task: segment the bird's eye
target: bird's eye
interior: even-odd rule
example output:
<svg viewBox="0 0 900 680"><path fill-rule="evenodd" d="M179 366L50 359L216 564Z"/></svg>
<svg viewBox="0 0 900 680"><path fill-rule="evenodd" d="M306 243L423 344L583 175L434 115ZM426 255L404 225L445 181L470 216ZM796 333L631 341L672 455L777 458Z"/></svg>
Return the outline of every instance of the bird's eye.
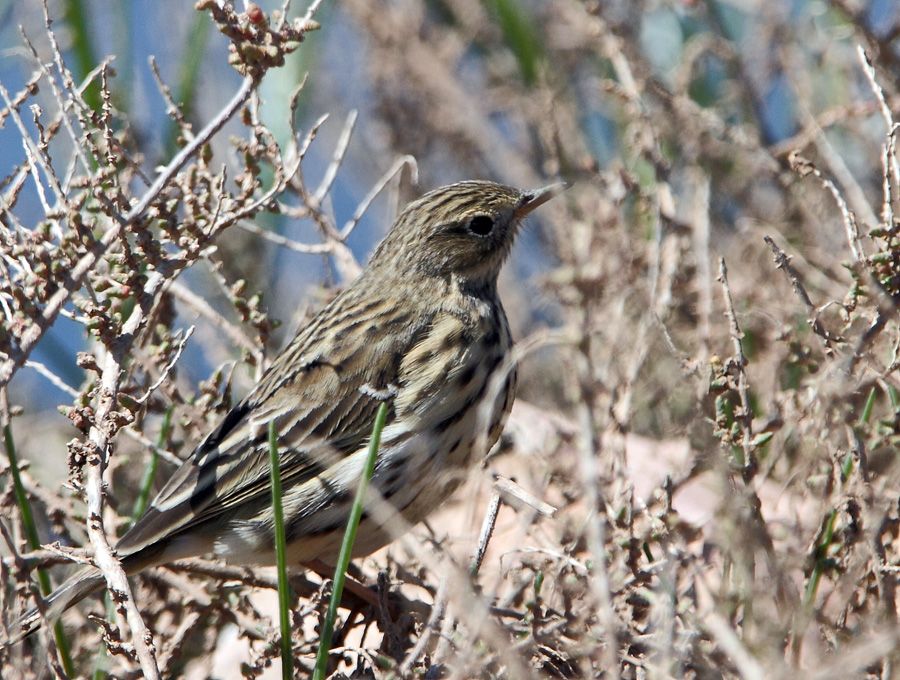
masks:
<svg viewBox="0 0 900 680"><path fill-rule="evenodd" d="M486 236L490 234L494 226L494 220L490 216L484 215L477 215L470 220L468 227L470 232L479 236Z"/></svg>

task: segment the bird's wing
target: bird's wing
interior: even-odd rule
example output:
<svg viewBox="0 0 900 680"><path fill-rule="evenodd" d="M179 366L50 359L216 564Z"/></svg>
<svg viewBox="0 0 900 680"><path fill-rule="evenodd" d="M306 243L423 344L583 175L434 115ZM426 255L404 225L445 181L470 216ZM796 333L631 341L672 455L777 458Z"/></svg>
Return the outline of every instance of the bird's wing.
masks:
<svg viewBox="0 0 900 680"><path fill-rule="evenodd" d="M369 295L354 299L352 287L319 313L274 362L248 397L234 408L172 476L145 513L120 540L116 548L124 557L142 553L147 562L166 548L167 539L224 520L242 516L270 500L268 452L268 423L274 421L277 428L282 480L286 487L315 477L332 462L359 449L370 434L377 408L396 381L402 358L429 326L427 317L413 316L388 300L375 303Z"/></svg>

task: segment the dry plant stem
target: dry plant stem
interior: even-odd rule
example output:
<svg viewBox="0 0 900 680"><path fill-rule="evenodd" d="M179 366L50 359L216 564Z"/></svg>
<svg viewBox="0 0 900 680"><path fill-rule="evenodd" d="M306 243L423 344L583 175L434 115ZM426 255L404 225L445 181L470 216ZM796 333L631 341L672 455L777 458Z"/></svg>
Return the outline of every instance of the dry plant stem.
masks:
<svg viewBox="0 0 900 680"><path fill-rule="evenodd" d="M22 481L12 433L10 412L6 388L0 388L0 427L12 482L14 495L19 508L19 512L28 546L33 550L39 548L39 539L28 499ZM51 664L59 676L63 678L62 669L58 670L57 655L66 672L70 674L74 672L70 649L70 645L60 622L56 621L52 624L53 636L47 635ZM52 589L49 574L40 568L37 573L40 595L36 594L39 610L43 619L41 595L49 595ZM0 528L16 563L23 567L23 562L16 543L8 533L5 523L0 522Z"/></svg>
<svg viewBox="0 0 900 680"><path fill-rule="evenodd" d="M607 567L606 540L606 513L600 511L605 505L600 493L599 456L597 434L600 430L593 411L595 400L594 372L591 358L590 331L592 320L589 308L582 310L582 336L575 355L576 369L575 383L576 409L579 432L577 444L578 463L588 515L584 531L587 545L593 559L593 577L590 582L599 610L597 614L606 638L603 645L604 664L611 677L616 680L620 677L620 664L618 656L618 637L616 627L616 617Z"/></svg>
<svg viewBox="0 0 900 680"><path fill-rule="evenodd" d="M201 613L196 611L191 611L185 615L175 631L169 635L165 643L165 647L160 655L160 667L165 675L165 677L174 677L175 673L169 669L171 662L177 659L179 653L185 637L192 631L199 621L201 617Z"/></svg>
<svg viewBox="0 0 900 680"><path fill-rule="evenodd" d="M649 620L654 630L659 631L659 639L652 643L653 650L647 660L647 676L651 678L680 677L684 670L679 651L675 649L676 637L676 608L677 596L675 579L677 570L674 555L668 554L662 563L658 573L659 579L658 585L654 589L650 604Z"/></svg>
<svg viewBox="0 0 900 680"><path fill-rule="evenodd" d="M721 615L711 611L706 613L700 625L708 632L718 645L729 657L734 663L742 680L764 680L769 677L760 663L754 658L727 621Z"/></svg>
<svg viewBox="0 0 900 680"><path fill-rule="evenodd" d="M848 238L852 239L851 246L854 250L854 256L857 260L862 254L856 215L860 215L863 224L877 224L877 217L866 198L865 193L842 157L820 128L814 140L816 149L819 153L830 171L843 188L848 206L847 211L842 213L848 233ZM806 120L811 120L812 116L809 112L805 112ZM847 212L853 217L851 222L847 216Z"/></svg>
<svg viewBox="0 0 900 680"><path fill-rule="evenodd" d="M584 483L589 514L585 530L588 546L593 556L593 576L591 584L599 606L598 616L606 636L603 647L606 667L613 679L620 678L620 666L618 656L618 643L616 631L616 620L608 574L605 545L606 539L605 514L599 513L602 501L599 491L600 476L599 475L595 433L597 429L597 424L592 411L590 397L585 393L577 406L578 420L581 430L578 449L579 457L579 465Z"/></svg>
<svg viewBox="0 0 900 680"><path fill-rule="evenodd" d="M345 241L349 236L376 197L381 193L390 180L406 166L409 166L413 184L417 184L418 178L418 167L415 158L408 154L397 159L392 165L373 186L357 207L352 217L345 223L340 232L340 241Z"/></svg>
<svg viewBox="0 0 900 680"><path fill-rule="evenodd" d="M435 607L439 612L434 624L436 626L438 622L442 620L438 642L433 655L434 662L440 662L449 657L452 647L452 635L456 625L456 619L452 616L446 616L447 603L446 598L449 594L449 588L445 594L445 601L439 604Z"/></svg>
<svg viewBox="0 0 900 680"><path fill-rule="evenodd" d="M887 143L884 145L882 157L883 175L882 192L883 196L882 207L882 223L888 225L894 225L894 187L900 188L900 178L892 178L890 168L897 165L896 155L896 144L897 134L900 129L900 124L894 123L889 130Z"/></svg>
<svg viewBox="0 0 900 680"><path fill-rule="evenodd" d="M190 604L194 604L201 610L207 610L213 603L213 599L207 591L208 579L198 582L178 573L173 569L169 569L168 566L164 569L148 572L143 575L144 580L162 583L179 594L180 599ZM250 614L240 607L231 608L225 615L232 620L244 630L249 639L262 640L266 639L262 628L270 628L267 621L261 628L259 620L254 620ZM163 659L166 646L171 646L170 641L165 640L159 655L161 670L164 666Z"/></svg>
<svg viewBox="0 0 900 680"><path fill-rule="evenodd" d="M742 447L744 456L743 467L745 481L749 481L757 468L752 443L752 411L749 395L749 386L745 368L747 361L743 351L742 339L743 335L738 322L734 307L732 295L727 277L727 269L724 257L720 258L718 281L722 284L723 299L725 304L734 354L737 363L738 381L737 389L741 402L741 413L735 415L742 423Z"/></svg>
<svg viewBox="0 0 900 680"><path fill-rule="evenodd" d="M155 452L160 458L168 463L177 467L184 461L175 454L167 449L158 447L153 441L131 427L126 427L121 431L127 436L151 451Z"/></svg>
<svg viewBox="0 0 900 680"><path fill-rule="evenodd" d="M323 0L314 0L309 6L305 14L304 13L303 21L306 22L310 21L318 9L321 4L322 4ZM287 16L286 8L287 9L288 2L285 2L284 6L282 9L282 16L285 17Z"/></svg>
<svg viewBox="0 0 900 680"><path fill-rule="evenodd" d="M24 363L24 367L31 368L48 380L53 385L68 395L73 398L78 398L81 394L66 383L59 376L54 373L45 365L39 362L31 360L28 360Z"/></svg>
<svg viewBox="0 0 900 680"><path fill-rule="evenodd" d="M94 423L88 434L94 453L88 458L85 485L87 500L87 531L94 550L94 559L117 603L117 618L123 608L137 658L145 678L152 680L159 678L159 674L152 637L135 605L127 577L111 547L103 523L103 474L110 452L110 434L115 428L110 417L116 405L120 380L123 374L122 363L129 349L128 340L134 336L142 322L155 294L165 279L159 272L154 272L149 278L143 294L122 329L122 333L107 350L103 361ZM140 201L119 224L106 233L104 240L116 234L143 213L169 180L187 161L193 152L214 134L243 103L252 91L254 83L248 77L226 108L187 146L177 155Z"/></svg>
<svg viewBox="0 0 900 680"><path fill-rule="evenodd" d="M472 667L464 664L464 660L474 660L476 656L475 644L484 643L491 647L498 660L506 666L509 677L516 678L526 678L532 676L516 649L510 646L507 631L493 618L491 610L484 598L473 588L471 578L468 572L457 568L452 564L439 567L444 569L451 566L449 589L454 604L460 612L466 612L467 633L466 646L459 648L453 658L461 664L450 677L455 678L471 678L476 672ZM442 628L440 643L433 656L435 663L439 663L446 659L450 651L450 638L454 625L454 617L447 617Z"/></svg>
<svg viewBox="0 0 900 680"><path fill-rule="evenodd" d="M349 112L343 129L336 145L333 157L327 169L319 186L314 193L312 207L317 208L328 194L337 175L338 170L344 158L358 115L358 111L354 109Z"/></svg>
<svg viewBox="0 0 900 680"><path fill-rule="evenodd" d="M882 284L871 271L866 271L871 296L876 302L875 315L869 325L860 336L854 346L853 351L848 360L846 375L850 377L855 369L858 361L863 358L865 350L871 345L886 326L888 321L893 318L900 312L897 301L884 289Z"/></svg>
<svg viewBox="0 0 900 680"><path fill-rule="evenodd" d="M502 496L495 490L492 495L480 532L478 541L470 563L469 574L474 578L480 569L489 542L494 530ZM446 598L447 592L443 579L441 583L443 594L437 600L431 616L415 648L424 650L433 629L445 614L447 602ZM439 646L435 658L441 658L449 651L449 641L456 622L452 616L444 619ZM416 657L410 654L404 662L408 667Z"/></svg>
<svg viewBox="0 0 900 680"><path fill-rule="evenodd" d="M124 339L133 336L144 317L144 309L138 304L124 325L116 346L108 348L103 359L99 393L95 410L95 420L89 432L89 438L94 450L87 460L86 468L85 491L87 499L87 531L94 550L94 562L103 574L116 605L117 618L121 618L123 609L137 658L145 678L155 680L159 678L159 674L152 637L145 625L134 601L129 582L121 564L110 546L103 521L103 474L110 452L110 416L116 404L119 385L123 372L121 364L126 348Z"/></svg>
<svg viewBox="0 0 900 680"><path fill-rule="evenodd" d="M271 241L301 253L329 253L333 259L341 280L345 282L351 281L358 276L362 269L345 242L347 236L342 236L337 227L333 218L323 210L321 204L326 197L328 190L343 159L356 117L349 116L338 142L332 161L320 186L315 193L310 193L305 184L298 166L297 172L289 178L291 186L302 201L302 206L298 207L280 205L280 210L283 214L301 219L313 219L325 242L318 244L302 244L279 235L261 230L250 224L241 224L242 228L255 233ZM293 141L288 150L288 157L296 156L302 158L316 135L319 128L327 118L327 114L320 117L313 125L299 147ZM294 111L294 100L292 100L292 111ZM304 86L302 82L297 91Z"/></svg>
<svg viewBox="0 0 900 680"><path fill-rule="evenodd" d="M248 352L253 358L256 366L262 365L263 358L258 346L243 330L240 326L231 322L216 310L203 298L178 281L172 281L168 287L168 292L180 301L221 330L231 342Z"/></svg>
<svg viewBox="0 0 900 680"><path fill-rule="evenodd" d="M495 492L500 495L502 502L516 510L523 510L527 508L542 517L551 518L556 514L557 508L541 500L528 492L512 480L496 474L493 485Z"/></svg>
<svg viewBox="0 0 900 680"><path fill-rule="evenodd" d="M391 12L366 0L353 0L343 5L349 14L366 27L374 43L389 42L389 51L374 51L371 58L374 62L393 58L395 52L402 52L406 86L415 88L426 97L423 101L439 102L448 125L439 129L429 128L436 134L457 139L476 148L489 174L507 177L510 182L518 186L536 186L540 181L531 164L515 146L501 141L489 119L493 112L487 101L481 101L471 97L471 89L458 80L450 63L436 49L431 41L409 32L398 33L390 24Z"/></svg>
<svg viewBox="0 0 900 680"><path fill-rule="evenodd" d="M152 75L158 90L166 105L166 115L176 123L179 127L180 132L188 142L193 139L193 135L183 113L172 97L171 90L161 77L155 57L151 55L148 60Z"/></svg>
<svg viewBox="0 0 900 680"><path fill-rule="evenodd" d="M17 128L23 143L23 147L39 198L46 215L60 208L60 204L67 208L61 185L44 148L44 144L36 146L5 87L0 83L0 93ZM53 193L56 202L52 209L47 203L40 177L42 172Z"/></svg>
<svg viewBox="0 0 900 680"><path fill-rule="evenodd" d="M306 254L323 254L332 253L335 248L333 241L322 243L310 244L302 243L260 227L249 221L243 220L236 225L241 229L260 237L268 241L287 248L296 252Z"/></svg>
<svg viewBox="0 0 900 680"><path fill-rule="evenodd" d="M448 582L448 578L445 574L440 580L435 597L435 603L419 637L415 644L409 651L399 667L401 677L407 676L413 665L423 654L432 636L438 625L442 620L446 611Z"/></svg>
<svg viewBox="0 0 900 680"><path fill-rule="evenodd" d="M851 0L829 0L829 6L837 8L849 18L855 29L873 49L877 55L879 63L883 69L890 73L896 74L900 62L890 42L897 34L896 29L884 34L873 25L866 15L866 6Z"/></svg>
<svg viewBox="0 0 900 680"><path fill-rule="evenodd" d="M65 564L73 561L73 557L69 553L49 545L48 547L33 551L26 552L18 556L24 569L31 571L38 568ZM1 562L8 567L12 566L16 560L11 557L4 557ZM89 565L89 560L84 562Z"/></svg>
<svg viewBox="0 0 900 680"><path fill-rule="evenodd" d="M72 143L75 154L84 170L90 172L90 164L82 146L82 142L77 136L67 111L67 102L56 80L52 75L46 62L42 60L31 42L22 30L24 40L30 51L34 60L39 66L51 88L60 111L60 117ZM52 37L52 32L48 30L53 47L54 57L58 58L58 49ZM46 20L48 20L48 10L46 0L43 5ZM61 66L61 61L57 61L57 68Z"/></svg>
<svg viewBox="0 0 900 680"><path fill-rule="evenodd" d="M882 202L882 224L891 231L894 227L894 191L900 188L900 164L897 159L896 148L896 137L899 125L894 122L891 109L886 100L884 92L877 80L875 69L863 48L857 45L857 53L864 72L878 103L879 108L886 125L887 139L883 147L882 165L883 163Z"/></svg>
<svg viewBox="0 0 900 680"><path fill-rule="evenodd" d="M891 110L887 103L884 92L877 80L874 67L865 50L861 45L857 45L857 53L863 70L869 82L871 88L878 102L879 109L886 125L888 134L892 136L894 129L894 123ZM893 181L893 185L900 187L900 168L896 155L892 154L889 158L891 175ZM887 222L889 227L891 222Z"/></svg>
<svg viewBox="0 0 900 680"><path fill-rule="evenodd" d="M861 261L864 256L861 244L857 220L837 186L829 179L810 161L793 152L789 158L792 169L802 177L808 174L814 175L820 182L824 188L828 190L840 210L848 242L854 261Z"/></svg>
<svg viewBox="0 0 900 680"><path fill-rule="evenodd" d="M871 102L853 102L845 105L836 105L824 110L811 119L808 118L801 122L802 126L799 132L768 147L771 154L774 158L786 157L791 151L804 148L811 144L820 133L820 129L824 130L840 124L847 124L856 119L868 117L877 110L877 106ZM896 98L892 101L897 102Z"/></svg>
<svg viewBox="0 0 900 680"><path fill-rule="evenodd" d="M191 325L180 339L175 352L172 358L162 370L159 377L150 385L142 396L136 399L138 404L144 404L152 395L165 381L174 367L175 363L179 360L188 341L195 330L195 326Z"/></svg>
<svg viewBox="0 0 900 680"><path fill-rule="evenodd" d="M39 593L34 590L32 585L32 591L35 597L39 615L43 623L40 634L48 652L48 662L55 677L63 680L69 676L60 665L57 659L59 651L53 637L49 632L51 627L46 624L45 608ZM24 573L25 567L22 561L22 557L18 550L18 546L5 522L0 521L0 535L5 543L11 555L10 562L18 566L19 573ZM4 634L8 631L5 620L4 623ZM6 575L1 570L0 575ZM1 604L6 605L5 601ZM0 660L4 659L1 655ZM61 624L57 623L61 628Z"/></svg>
<svg viewBox="0 0 900 680"><path fill-rule="evenodd" d="M790 281L794 291L806 308L808 316L808 322L816 335L820 337L826 349L830 354L833 350L832 343L841 339L833 337L821 323L818 318L818 313L809 296L800 278L799 274L791 263L791 258L785 254L769 235L765 235L764 240L772 251L775 263L777 268L785 272Z"/></svg>
<svg viewBox="0 0 900 680"><path fill-rule="evenodd" d="M817 671L807 675L808 680L841 680L854 677L866 677L864 671L885 657L896 653L900 640L896 627L892 630L879 631L855 644L848 645L843 651L827 664L823 664ZM880 675L885 680L893 677L890 673L890 663L885 663L886 674Z"/></svg>
<svg viewBox="0 0 900 680"><path fill-rule="evenodd" d="M84 140L89 142L89 132L92 128L88 123L91 110L83 98L84 93L98 75L111 61L110 57L105 58L86 75L80 86L76 87L71 73L66 67L52 24L48 1L42 0L42 7L45 30L50 43L55 66L60 77L65 91L77 93L77 97L73 96L60 108L63 112L67 109L76 109L75 114L78 118L84 135ZM91 167L81 147L81 141L75 137L74 131L70 128L76 154L78 155L85 170ZM99 151L94 144L87 143L93 157L99 164L100 156Z"/></svg>
<svg viewBox="0 0 900 680"><path fill-rule="evenodd" d="M489 543L494 530L501 503L501 496L499 492L495 490L491 497L481 529L476 547L470 563L469 572L473 577L477 575L480 569Z"/></svg>
<svg viewBox="0 0 900 680"><path fill-rule="evenodd" d="M117 216L117 220L103 236L99 243L80 258L60 287L50 298L42 310L39 319L21 336L19 348L0 363L0 386L6 385L15 373L23 364L46 331L52 324L70 297L82 284L86 276L96 263L119 238L122 231L145 213L147 209L165 187L190 158L230 119L245 102L255 88L255 82L250 78L245 78L241 86L226 106L202 131L173 158L137 203L123 216Z"/></svg>
<svg viewBox="0 0 900 680"><path fill-rule="evenodd" d="M700 354L697 358L700 365L706 366L710 351L711 322L713 303L710 244L710 221L709 217L710 185L710 178L697 167L692 172L694 190L692 210L693 216L693 243L698 270L700 326L700 339L701 343ZM705 386L698 383L698 390L704 390Z"/></svg>

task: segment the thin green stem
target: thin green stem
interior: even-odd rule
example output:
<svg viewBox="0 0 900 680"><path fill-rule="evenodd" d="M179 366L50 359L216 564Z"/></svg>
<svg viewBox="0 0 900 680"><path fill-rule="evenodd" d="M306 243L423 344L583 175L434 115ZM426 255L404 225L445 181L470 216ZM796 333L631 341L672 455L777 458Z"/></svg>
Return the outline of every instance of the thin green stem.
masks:
<svg viewBox="0 0 900 680"><path fill-rule="evenodd" d="M870 390L862 412L857 425L861 426L868 423L875 403L877 394L875 385Z"/></svg>
<svg viewBox="0 0 900 680"><path fill-rule="evenodd" d="M175 95L175 100L185 118L190 119L194 106L198 80L203 56L208 41L209 29L212 24L208 16L203 12L196 12L181 61ZM165 137L166 154L170 157L177 151L177 141L180 129L174 120L168 119Z"/></svg>
<svg viewBox="0 0 900 680"><path fill-rule="evenodd" d="M132 523L143 515L149 502L150 495L158 466L159 457L156 449L164 447L169 435L171 428L171 418L174 406L169 406L164 415L160 431L158 436L156 448L151 450L151 456L142 478L137 499L132 510Z"/></svg>
<svg viewBox="0 0 900 680"><path fill-rule="evenodd" d="M89 26L91 22L84 0L65 0L63 11L64 17L72 36L72 50L76 67L76 74L79 79L86 77L96 64L95 51ZM101 103L99 86L96 80L84 91L83 98L93 111L99 111Z"/></svg>
<svg viewBox="0 0 900 680"><path fill-rule="evenodd" d="M8 421L3 424L3 432L5 448L13 483L15 497L19 508L26 540L31 550L38 550L41 545L34 518L21 478L11 426ZM58 619L53 625L54 637L63 669L67 675L74 676L75 670L71 655L70 646L61 623ZM53 591L49 576L43 569L37 569L37 578L41 592L45 597Z"/></svg>
<svg viewBox="0 0 900 680"><path fill-rule="evenodd" d="M35 550L39 549L40 545L39 537L33 516L21 478L15 447L10 424L6 423L3 428L6 453L9 463L14 486L14 492L21 516L25 536L30 549Z"/></svg>
<svg viewBox="0 0 900 680"><path fill-rule="evenodd" d="M92 680L103 680L109 676L106 668L108 664L107 660L109 656L107 645L99 645L94 662L94 670L92 674ZM115 611L112 599L107 589L103 598L103 602L107 620L113 620L115 616Z"/></svg>
<svg viewBox="0 0 900 680"><path fill-rule="evenodd" d="M335 573L332 593L322 628L313 677L313 680L323 680L326 676L328 659L337 612L340 601L357 531L362 515L364 500L368 485L373 475L383 429L387 418L388 410L387 402L382 402L376 415L363 472L359 482L350 515L341 546Z"/></svg>
<svg viewBox="0 0 900 680"><path fill-rule="evenodd" d="M283 679L290 680L293 676L293 656L291 640L290 611L291 594L287 574L286 561L285 532L282 501L282 490L276 428L274 418L269 424L269 439L270 469L274 522L280 622L281 644L282 674Z"/></svg>
<svg viewBox="0 0 900 680"><path fill-rule="evenodd" d="M541 43L536 26L531 18L515 0L492 0L487 3L493 10L503 33L503 40L513 53L518 63L522 78L526 86L532 87L536 82L539 63L542 62Z"/></svg>
<svg viewBox="0 0 900 680"><path fill-rule="evenodd" d="M816 547L816 560L804 594L804 602L807 607L813 605L821 577L827 563L827 552L833 539L835 523L837 518L837 510L831 510L824 524L821 539Z"/></svg>
<svg viewBox="0 0 900 680"><path fill-rule="evenodd" d="M828 563L828 551L833 540L835 527L838 515L838 509L832 509L825 520L820 540L815 549L815 562L804 593L804 603L808 607L813 604L822 575ZM877 396L876 388L872 387L869 392L863 410L857 423L857 429L867 424L870 419ZM847 480L853 469L853 454L847 453L841 465L841 480Z"/></svg>

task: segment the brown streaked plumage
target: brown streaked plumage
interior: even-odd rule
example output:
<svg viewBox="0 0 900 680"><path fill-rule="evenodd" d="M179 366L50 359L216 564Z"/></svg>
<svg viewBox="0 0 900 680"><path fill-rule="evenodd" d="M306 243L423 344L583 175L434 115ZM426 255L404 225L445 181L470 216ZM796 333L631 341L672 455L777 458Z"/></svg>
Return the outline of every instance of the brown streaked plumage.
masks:
<svg viewBox="0 0 900 680"><path fill-rule="evenodd" d="M484 404L491 375L502 363L513 342L497 291L497 277L524 216L559 192L561 184L529 193L485 181L468 181L433 190L404 209L359 278L316 315L275 360L249 395L227 415L172 476L136 524L119 540L116 549L128 574L181 558L209 553L240 564L274 563L267 444L268 423L274 419L278 431L289 560L294 563L335 560L378 404L386 398L391 406L372 483L410 525L421 520L452 492L470 461L479 435L489 448L496 442L513 400L516 374L511 372L494 404ZM51 618L102 586L103 578L96 569L85 570L62 585L48 598ZM353 551L356 556L368 554L390 541L393 534L367 515ZM487 436L477 431L481 410L489 409ZM39 620L32 612L21 620L23 635Z"/></svg>

